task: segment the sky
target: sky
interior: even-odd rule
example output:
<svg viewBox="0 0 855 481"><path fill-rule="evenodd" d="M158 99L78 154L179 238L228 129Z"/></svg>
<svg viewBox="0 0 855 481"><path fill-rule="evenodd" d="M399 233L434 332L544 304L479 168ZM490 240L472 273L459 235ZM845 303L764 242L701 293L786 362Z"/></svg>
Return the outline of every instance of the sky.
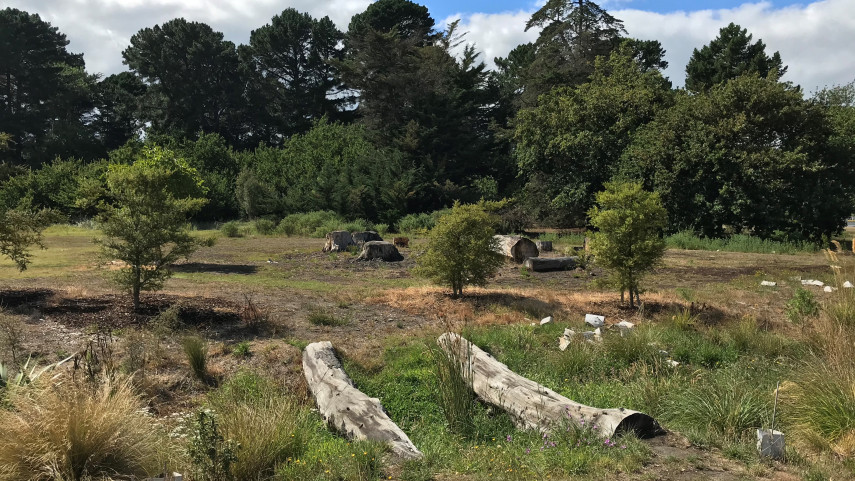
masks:
<svg viewBox="0 0 855 481"><path fill-rule="evenodd" d="M661 41L670 67L664 72L676 86L683 86L686 65L694 48L700 48L716 37L720 28L735 21L767 45L767 54L778 50L789 70L784 79L799 85L808 93L822 87L852 82L855 77L855 0L794 1L790 0L601 0L599 4L624 23L629 36ZM289 6L319 17L328 16L344 31L351 16L364 10L371 0L4 0L5 5L38 14L65 33L70 41L69 51L83 54L89 71L109 75L123 70L121 52L129 43L130 37L139 30L178 17L207 23L236 43L246 43L252 30L268 23L271 17ZM491 68L493 57L506 55L514 46L536 39L537 31L524 32L525 22L544 0L422 0L440 26L460 18L460 31L468 32L466 39L484 54L482 58Z"/></svg>

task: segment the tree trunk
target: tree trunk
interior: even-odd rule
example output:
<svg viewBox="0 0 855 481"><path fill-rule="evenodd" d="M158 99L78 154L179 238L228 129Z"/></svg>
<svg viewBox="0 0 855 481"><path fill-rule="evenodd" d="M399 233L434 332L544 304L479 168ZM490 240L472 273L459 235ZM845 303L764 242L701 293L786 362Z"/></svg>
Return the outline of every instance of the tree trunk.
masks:
<svg viewBox="0 0 855 481"><path fill-rule="evenodd" d="M403 257L397 249L392 243L383 241L371 241L364 243L361 254L358 256L357 260L373 260L377 259L388 262L398 262L403 260Z"/></svg>
<svg viewBox="0 0 855 481"><path fill-rule="evenodd" d="M141 280L141 272L139 267L133 267L134 275L134 283L132 287L133 307L135 312L139 312L140 302Z"/></svg>
<svg viewBox="0 0 855 481"><path fill-rule="evenodd" d="M341 252L346 251L348 247L355 245L351 233L347 231L334 231L326 234L326 242L323 248L322 252Z"/></svg>
<svg viewBox="0 0 855 481"><path fill-rule="evenodd" d="M557 271L574 269L577 265L578 257L574 256L570 257L551 257L547 258L535 257L530 257L524 260L524 266L535 272Z"/></svg>
<svg viewBox="0 0 855 481"><path fill-rule="evenodd" d="M527 258L539 256L539 252L535 243L529 239L518 236L497 235L493 237L498 241L498 246L496 251L511 259L518 264L523 262Z"/></svg>
<svg viewBox="0 0 855 481"><path fill-rule="evenodd" d="M308 386L316 401L319 411L328 425L350 439L378 441L388 444L394 454L404 459L417 459L423 456L406 435L385 413L379 399L369 397L354 387L352 380L347 376L335 354L331 342L325 341L308 344L303 353L303 367Z"/></svg>
<svg viewBox="0 0 855 481"><path fill-rule="evenodd" d="M646 438L665 433L653 418L643 413L622 408L612 409L600 409L579 404L531 380L517 374L485 352L455 333L446 333L439 337L439 345L447 351L456 349L458 358L466 362L467 356L471 362L472 388L481 399L508 412L522 429L537 429L545 433L560 427L562 422L571 422L583 427L595 427L599 436L611 438L616 435L633 432L639 437Z"/></svg>

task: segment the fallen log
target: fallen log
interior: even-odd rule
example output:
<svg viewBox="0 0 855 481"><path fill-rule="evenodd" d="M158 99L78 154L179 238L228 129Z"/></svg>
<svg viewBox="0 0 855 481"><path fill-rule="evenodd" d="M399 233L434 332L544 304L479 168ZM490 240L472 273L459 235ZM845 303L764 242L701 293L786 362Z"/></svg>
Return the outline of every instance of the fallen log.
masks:
<svg viewBox="0 0 855 481"><path fill-rule="evenodd" d="M329 341L310 343L303 352L303 367L308 386L316 401L319 411L328 425L350 439L377 441L387 443L394 454L404 459L417 459L424 456L413 444L405 433L388 417L378 399L369 397L354 386L352 381L343 369Z"/></svg>
<svg viewBox="0 0 855 481"><path fill-rule="evenodd" d="M577 265L578 257L574 256L569 257L554 257L550 258L534 257L527 258L524 262L524 266L529 269L536 272L557 271L574 269Z"/></svg>
<svg viewBox="0 0 855 481"><path fill-rule="evenodd" d="M529 239L520 236L498 235L494 236L498 243L496 251L511 259L518 264L523 262L526 258L539 256L539 252L535 243Z"/></svg>
<svg viewBox="0 0 855 481"><path fill-rule="evenodd" d="M398 262L403 260L403 257L393 243L382 241L372 241L364 243L361 254L357 258L357 260L373 260L377 259L388 262Z"/></svg>
<svg viewBox="0 0 855 481"><path fill-rule="evenodd" d="M348 247L355 245L351 233L347 231L334 231L326 234L325 238L326 241L322 251L325 252L341 252L346 251Z"/></svg>
<svg viewBox="0 0 855 481"><path fill-rule="evenodd" d="M363 245L367 242L376 241L383 241L382 237L378 233L374 231L358 231L352 233L352 238L354 243L359 246Z"/></svg>
<svg viewBox="0 0 855 481"><path fill-rule="evenodd" d="M643 413L622 408L612 409L601 409L580 404L512 371L508 367L465 339L454 333L445 333L439 337L438 343L446 353L459 359L463 363L469 361L471 365L463 367L462 372L471 372L472 389L483 401L506 410L522 429L536 429L545 433L562 426L561 422L571 422L583 427L596 427L597 434L607 438L626 433L634 433L643 439L665 433L656 420Z"/></svg>

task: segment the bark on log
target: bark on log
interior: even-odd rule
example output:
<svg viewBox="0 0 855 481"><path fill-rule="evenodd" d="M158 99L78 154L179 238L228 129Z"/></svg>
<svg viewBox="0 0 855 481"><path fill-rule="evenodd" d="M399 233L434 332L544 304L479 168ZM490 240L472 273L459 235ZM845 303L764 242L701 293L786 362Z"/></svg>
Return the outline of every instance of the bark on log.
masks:
<svg viewBox="0 0 855 481"><path fill-rule="evenodd" d="M523 262L526 258L539 256L539 252L537 247L534 242L526 238L518 236L498 235L493 237L498 241L497 253L498 252L511 259L518 264Z"/></svg>
<svg viewBox="0 0 855 481"><path fill-rule="evenodd" d="M362 231L358 232L353 232L352 237L355 244L359 246L371 241L383 241L382 237L378 233L374 231Z"/></svg>
<svg viewBox="0 0 855 481"><path fill-rule="evenodd" d="M394 454L404 459L417 459L423 456L406 435L387 415L378 399L369 397L354 387L352 380L347 376L334 352L331 342L326 341L309 344L303 352L303 369L310 390L315 398L319 411L328 425L350 439L378 441L388 444Z"/></svg>
<svg viewBox="0 0 855 481"><path fill-rule="evenodd" d="M349 246L355 245L351 233L347 231L333 231L326 234L326 242L323 248L323 252L341 252L346 251Z"/></svg>
<svg viewBox="0 0 855 481"><path fill-rule="evenodd" d="M540 252L552 252L553 248L552 241L545 241L539 240L535 242L535 243Z"/></svg>
<svg viewBox="0 0 855 481"><path fill-rule="evenodd" d="M357 258L357 260L370 260L379 259L388 262L398 262L403 260L403 257L397 249L392 243L383 241L371 241L365 243L361 253Z"/></svg>
<svg viewBox="0 0 855 481"><path fill-rule="evenodd" d="M610 437L624 433L634 432L638 437L649 438L665 432L653 418L643 413L622 408L612 409L602 409L579 404L531 380L516 374L503 364L465 339L454 333L445 333L439 337L438 342L445 352L456 356L462 363L470 359L471 365L463 368L463 372L471 371L472 390L484 401L507 411L523 429L537 429L544 433L560 427L562 422L572 422L582 426L597 426L597 433L603 437Z"/></svg>
<svg viewBox="0 0 855 481"><path fill-rule="evenodd" d="M557 271L574 269L577 265L578 257L574 256L569 257L559 257L543 258L539 257L535 258L529 258L524 261L524 266L535 272Z"/></svg>

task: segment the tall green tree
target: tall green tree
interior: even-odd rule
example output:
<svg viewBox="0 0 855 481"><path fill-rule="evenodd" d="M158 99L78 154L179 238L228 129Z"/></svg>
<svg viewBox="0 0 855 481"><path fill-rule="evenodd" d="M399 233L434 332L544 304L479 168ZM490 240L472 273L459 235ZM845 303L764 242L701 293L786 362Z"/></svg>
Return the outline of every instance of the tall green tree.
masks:
<svg viewBox="0 0 855 481"><path fill-rule="evenodd" d="M426 7L407 0L379 0L370 4L365 11L353 16L348 28L348 40L357 44L360 39L373 32L384 33L390 33L394 31L398 37L405 39L414 39L422 44L426 44L433 38L435 22L430 15ZM350 46L358 48L356 44Z"/></svg>
<svg viewBox="0 0 855 481"><path fill-rule="evenodd" d="M96 133L106 150L113 150L123 145L128 141L139 136L144 126L141 117L142 102L147 91L147 86L141 79L130 72L122 72L107 77L98 82L96 102L98 113L94 122L94 128Z"/></svg>
<svg viewBox="0 0 855 481"><path fill-rule="evenodd" d="M590 221L595 230L591 235L591 250L598 264L610 270L612 281L621 291L621 303L625 301L624 293L628 291L630 307L634 307L636 301L640 303L639 288L640 280L645 273L660 263L666 247L662 234L667 222L665 210L657 193L644 191L640 183L630 182L605 183L605 190L596 194L596 205L589 211Z"/></svg>
<svg viewBox="0 0 855 481"><path fill-rule="evenodd" d="M760 40L752 43L752 35L735 23L731 23L721 29L718 36L699 50L695 48L686 68L686 89L693 92L700 92L739 76L752 73L764 77L771 76L777 80L786 73L787 69L783 64L780 54L775 51L770 57L766 52L766 45Z"/></svg>
<svg viewBox="0 0 855 481"><path fill-rule="evenodd" d="M92 138L86 130L87 116L92 110L90 89L94 83L93 77L85 74L83 56L67 52L68 39L58 29L34 14L11 8L0 9L0 131L8 133L10 148L0 154L5 160L37 166L57 154L77 154L76 150L92 148Z"/></svg>
<svg viewBox="0 0 855 481"><path fill-rule="evenodd" d="M314 122L325 116L335 119L341 115L350 98L344 91L336 65L343 57L342 43L344 36L328 17L315 19L290 7L272 18L271 23L251 32L250 45L241 47L241 55L253 74L254 99L258 104L253 107L253 132L268 130L261 140L269 144L278 144L286 137L309 130Z"/></svg>
<svg viewBox="0 0 855 481"><path fill-rule="evenodd" d="M118 271L114 281L131 292L135 310L139 310L141 290L158 290L172 274L170 266L180 259L187 257L199 247L211 243L192 236L188 219L206 203L204 186L198 172L170 151L156 146L150 146L143 149L134 164L112 164L107 173L109 201L103 205L98 220L104 237L97 239L105 258L122 260L127 265Z"/></svg>
<svg viewBox="0 0 855 481"><path fill-rule="evenodd" d="M571 226L583 225L595 194L620 170L620 158L637 130L654 119L658 111L669 106L673 100L669 82L656 70L645 70L634 58L633 52L626 46L611 53L610 57L598 59L591 81L574 88L559 88L543 96L536 108L522 110L518 115L515 132L516 148L515 154L521 176L528 179L525 191L530 211L540 220L551 224Z"/></svg>
<svg viewBox="0 0 855 481"><path fill-rule="evenodd" d="M791 238L817 241L839 231L853 208L855 157L849 149L837 148L833 126L826 107L804 99L800 90L774 80L747 74L716 86L704 93L679 95L674 107L660 112L656 119L640 129L624 153L623 167L629 171L626 175L643 181L646 188L659 193L668 212L671 230L692 230L705 236L718 237L730 231L747 232L766 238L780 233Z"/></svg>
<svg viewBox="0 0 855 481"><path fill-rule="evenodd" d="M131 37L129 46L123 52L124 63L148 85L144 114L144 121L151 122L152 133L164 133L180 137L193 137L199 132L220 134L234 145L239 144L244 133L244 75L235 44L223 39L223 34L214 30L206 24L178 18L150 28L143 29Z"/></svg>

